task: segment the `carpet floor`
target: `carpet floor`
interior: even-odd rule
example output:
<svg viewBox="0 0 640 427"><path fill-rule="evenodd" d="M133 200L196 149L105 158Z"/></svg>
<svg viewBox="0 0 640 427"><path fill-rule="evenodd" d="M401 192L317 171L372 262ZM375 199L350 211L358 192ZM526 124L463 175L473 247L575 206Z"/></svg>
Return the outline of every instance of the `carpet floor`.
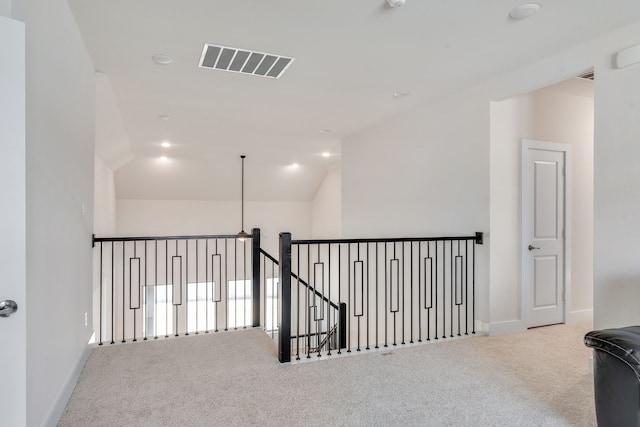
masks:
<svg viewBox="0 0 640 427"><path fill-rule="evenodd" d="M294 426L298 425L325 426L596 426L592 376L588 370L590 351L582 343L583 336L591 328L589 323L534 328L525 332L495 337L477 336L434 343L408 345L346 356L332 356L308 363L281 364L277 361L275 343L260 330L255 329L94 348L58 426Z"/></svg>

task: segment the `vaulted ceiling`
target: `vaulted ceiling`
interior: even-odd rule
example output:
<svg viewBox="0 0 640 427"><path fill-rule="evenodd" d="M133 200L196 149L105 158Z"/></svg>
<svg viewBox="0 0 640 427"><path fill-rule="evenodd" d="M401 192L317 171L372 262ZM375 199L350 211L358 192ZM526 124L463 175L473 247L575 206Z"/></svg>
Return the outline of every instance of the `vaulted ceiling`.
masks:
<svg viewBox="0 0 640 427"><path fill-rule="evenodd" d="M232 0L68 0L100 77L98 81L98 153L115 171L118 198L239 200L240 154L246 154L246 197L250 200L312 200L328 169L340 165L340 140L380 121L557 52L640 19L640 3L636 0L539 0L540 12L524 21L509 19L509 11L521 3L513 0L408 0L405 6L391 9L385 0ZM205 43L296 58L279 79L208 69L198 67ZM154 54L166 54L174 60L166 66L151 60ZM172 143L168 149L160 145L165 141Z"/></svg>

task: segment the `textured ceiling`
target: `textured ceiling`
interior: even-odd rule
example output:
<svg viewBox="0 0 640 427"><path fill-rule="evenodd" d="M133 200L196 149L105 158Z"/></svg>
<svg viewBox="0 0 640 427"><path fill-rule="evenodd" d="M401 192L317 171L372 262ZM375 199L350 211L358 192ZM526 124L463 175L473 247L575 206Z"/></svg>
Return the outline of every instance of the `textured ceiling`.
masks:
<svg viewBox="0 0 640 427"><path fill-rule="evenodd" d="M562 50L640 19L640 2L633 0L542 0L540 13L522 22L509 19L508 12L520 2L509 0L408 0L405 7L390 9L384 0L314 1L288 0L241 0L227 1L195 0L68 0L97 70L107 75L113 92L109 113L122 116L107 123L122 122L126 137L113 142L121 145L128 138L127 154L113 157L130 160L114 164L118 198L239 200L240 154L247 154L246 196L248 200L312 200L329 167L339 167L340 139L386 118ZM279 54L296 58L279 80L198 68L205 43ZM158 65L150 58L159 52L175 59L171 65ZM393 92L409 90L411 95L395 100ZM168 139L174 146L164 150L159 144ZM288 166L295 161L301 165L296 171ZM161 121L157 115L170 115L171 120ZM321 156L323 150L333 153L328 159ZM100 143L109 145L108 136Z"/></svg>

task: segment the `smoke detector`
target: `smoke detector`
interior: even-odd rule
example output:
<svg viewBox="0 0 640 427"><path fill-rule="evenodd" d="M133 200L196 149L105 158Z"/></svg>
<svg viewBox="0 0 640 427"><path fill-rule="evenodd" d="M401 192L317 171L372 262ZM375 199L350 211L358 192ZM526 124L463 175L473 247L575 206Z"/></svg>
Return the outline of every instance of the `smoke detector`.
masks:
<svg viewBox="0 0 640 427"><path fill-rule="evenodd" d="M389 5L389 6L393 8L398 7L405 5L406 1L407 0L387 0L387 2Z"/></svg>
<svg viewBox="0 0 640 427"><path fill-rule="evenodd" d="M519 20L527 18L537 13L540 9L540 4L530 3L528 4L524 4L516 7L511 10L509 14L510 17L515 20Z"/></svg>

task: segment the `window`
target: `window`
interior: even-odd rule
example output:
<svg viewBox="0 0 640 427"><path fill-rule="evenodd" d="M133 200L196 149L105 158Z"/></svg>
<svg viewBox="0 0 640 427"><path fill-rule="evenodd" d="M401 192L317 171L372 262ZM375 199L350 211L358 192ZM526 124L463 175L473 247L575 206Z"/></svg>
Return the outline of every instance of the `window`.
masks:
<svg viewBox="0 0 640 427"><path fill-rule="evenodd" d="M252 325L252 289L251 280L237 280L228 282L228 316L229 328L236 328L250 326Z"/></svg>
<svg viewBox="0 0 640 427"><path fill-rule="evenodd" d="M180 308L178 322L179 332L192 332L211 330L216 329L216 309L215 296L213 295L214 283L189 283L186 301L186 308ZM174 297L177 304L181 300L179 295L173 295L173 285L168 285L146 286L145 292L146 304L144 326L147 336L166 336L175 333L176 326L174 320L175 314ZM184 324L186 319L186 327Z"/></svg>

